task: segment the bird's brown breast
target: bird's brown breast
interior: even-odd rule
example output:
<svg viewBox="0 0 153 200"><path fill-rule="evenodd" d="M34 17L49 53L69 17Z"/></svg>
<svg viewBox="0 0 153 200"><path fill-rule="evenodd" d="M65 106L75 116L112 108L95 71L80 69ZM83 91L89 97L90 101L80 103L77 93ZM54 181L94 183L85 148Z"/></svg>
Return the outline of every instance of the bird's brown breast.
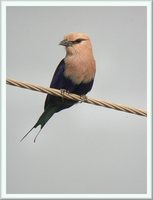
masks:
<svg viewBox="0 0 153 200"><path fill-rule="evenodd" d="M81 58L76 56L75 58L65 58L65 71L64 73L65 77L69 78L75 84L79 85L81 83L87 83L94 79L96 69L95 65L95 61L94 58L90 59L81 59Z"/></svg>

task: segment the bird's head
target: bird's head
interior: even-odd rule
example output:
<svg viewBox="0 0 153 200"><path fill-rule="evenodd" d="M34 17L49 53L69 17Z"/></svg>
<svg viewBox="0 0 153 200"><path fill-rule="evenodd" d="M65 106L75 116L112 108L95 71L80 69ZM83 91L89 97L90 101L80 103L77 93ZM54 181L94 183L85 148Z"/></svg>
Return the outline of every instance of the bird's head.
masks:
<svg viewBox="0 0 153 200"><path fill-rule="evenodd" d="M63 40L58 44L66 47L67 56L68 55L73 55L77 53L81 53L86 52L89 50L89 51L93 51L92 50L90 39L85 33L71 33L67 35L66 35Z"/></svg>

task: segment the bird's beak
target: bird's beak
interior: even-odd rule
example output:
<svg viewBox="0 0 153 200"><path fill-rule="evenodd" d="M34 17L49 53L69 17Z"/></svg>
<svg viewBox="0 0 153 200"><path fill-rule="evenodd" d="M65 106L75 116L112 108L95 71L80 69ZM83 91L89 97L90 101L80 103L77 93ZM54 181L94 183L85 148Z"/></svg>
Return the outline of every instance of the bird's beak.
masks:
<svg viewBox="0 0 153 200"><path fill-rule="evenodd" d="M66 46L64 47L72 46L72 42L66 40L62 40L59 44L59 45Z"/></svg>

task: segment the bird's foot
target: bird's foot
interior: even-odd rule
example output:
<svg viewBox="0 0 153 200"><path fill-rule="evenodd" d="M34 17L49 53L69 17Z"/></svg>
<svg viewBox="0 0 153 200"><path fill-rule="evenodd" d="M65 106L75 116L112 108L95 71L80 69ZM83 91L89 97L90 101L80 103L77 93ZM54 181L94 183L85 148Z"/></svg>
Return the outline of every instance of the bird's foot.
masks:
<svg viewBox="0 0 153 200"><path fill-rule="evenodd" d="M60 89L61 94L64 95L62 94L66 93L66 90L64 89Z"/></svg>
<svg viewBox="0 0 153 200"><path fill-rule="evenodd" d="M85 95L81 95L80 98L80 103L85 102L88 100L87 96Z"/></svg>
<svg viewBox="0 0 153 200"><path fill-rule="evenodd" d="M68 90L64 89L60 89L62 95L66 94L65 93L69 94L70 92Z"/></svg>
<svg viewBox="0 0 153 200"><path fill-rule="evenodd" d="M65 93L69 94L70 92L65 89L60 89L60 90L62 97L63 102L64 100L64 95Z"/></svg>

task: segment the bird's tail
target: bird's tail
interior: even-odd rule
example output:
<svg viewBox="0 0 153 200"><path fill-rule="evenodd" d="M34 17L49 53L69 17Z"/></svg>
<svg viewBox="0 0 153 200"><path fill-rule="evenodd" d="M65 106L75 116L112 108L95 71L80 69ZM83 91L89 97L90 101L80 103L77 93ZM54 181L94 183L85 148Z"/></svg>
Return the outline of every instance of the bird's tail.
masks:
<svg viewBox="0 0 153 200"><path fill-rule="evenodd" d="M48 106L42 114L34 126L30 129L26 135L24 135L24 137L19 141L21 142L33 129L34 128L38 127L39 125L41 126L39 131L35 137L34 142L35 142L37 137L44 126L47 122L53 115L56 111L57 113L57 107L52 107Z"/></svg>

